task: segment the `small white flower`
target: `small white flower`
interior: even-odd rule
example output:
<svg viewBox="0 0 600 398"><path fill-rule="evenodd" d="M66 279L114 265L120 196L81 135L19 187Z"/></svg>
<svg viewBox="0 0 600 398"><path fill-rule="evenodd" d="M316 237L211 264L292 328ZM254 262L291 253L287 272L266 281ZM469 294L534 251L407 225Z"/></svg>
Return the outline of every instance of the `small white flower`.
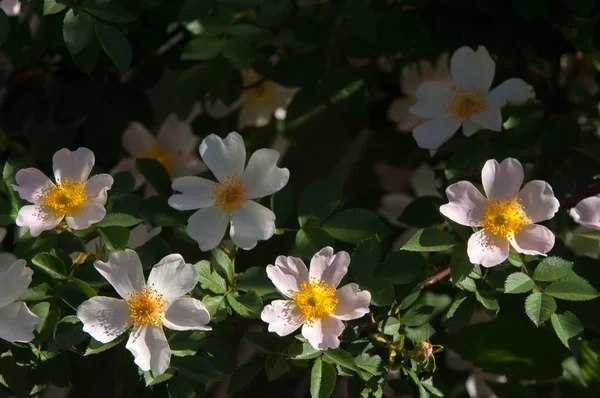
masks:
<svg viewBox="0 0 600 398"><path fill-rule="evenodd" d="M262 310L261 319L269 324L268 330L282 336L288 335L302 326L302 334L315 349L323 350L339 347L340 343L338 337L343 333L344 321L360 318L369 312L369 306L371 295L368 291L361 291L357 284L351 283L339 289L336 288L347 272L350 261L349 253L342 251L334 254L332 247L325 247L313 256L309 270L300 258L279 256L274 264L267 267L267 275L279 291L292 300L274 300Z"/></svg>
<svg viewBox="0 0 600 398"><path fill-rule="evenodd" d="M20 13L21 9L21 5L19 0L4 0L0 1L0 8L5 12L7 16L18 16Z"/></svg>
<svg viewBox="0 0 600 398"><path fill-rule="evenodd" d="M175 330L212 330L207 325L210 320L209 314L202 302L196 299L182 296L190 292L195 286L198 280L198 273L194 266L185 262L181 255L177 254L168 255L152 268L147 282L145 282L141 262L135 250L127 250L111 253L108 262L96 261L93 265L111 284L122 299L97 296L82 303L77 310L77 316L82 321L84 330L100 343L109 343L133 326L126 347L134 355L136 364L143 370L151 370L156 375L164 373L170 364L171 352L162 326Z"/></svg>
<svg viewBox="0 0 600 398"><path fill-rule="evenodd" d="M547 228L536 223L552 218L559 208L559 202L554 196L551 186L545 181L535 180L528 183L520 190L524 177L523 167L517 159L507 158L500 164L495 160L488 160L482 170L482 181L487 199L470 182L462 181L451 185L445 190L450 203L440 206L440 213L461 225L484 227L469 238L467 251L470 261L475 264L480 264L486 267L492 267L507 259L510 245L519 253L537 255L544 255L552 249L555 239L553 233Z"/></svg>
<svg viewBox="0 0 600 398"><path fill-rule="evenodd" d="M189 123L182 121L174 114L170 114L162 124L157 137L153 136L143 125L137 122L132 122L122 135L122 146L134 157L121 160L111 171L113 175L119 172L127 171L131 172L135 180L135 190L143 185L145 180L141 173L135 168L135 158L150 158L158 160L164 167L172 178L194 175L204 171L206 167L195 154L195 149L198 144L199 138L194 135ZM148 184L146 195L148 196L154 193L152 187Z"/></svg>
<svg viewBox="0 0 600 398"><path fill-rule="evenodd" d="M224 139L212 134L204 139L199 148L201 157L217 179L218 183L202 178L193 176L178 178L173 182L172 189L181 192L170 197L168 202L171 207L180 210L191 210L200 209L189 218L187 228L188 235L198 242L202 251L207 251L216 247L224 236L228 225L231 220L230 237L236 245L247 250L254 248L259 240L268 240L275 232L275 215L271 210L252 200L273 194L281 189L287 184L289 177L289 169L276 167L280 154L272 149L261 149L254 152L245 168L246 151L243 139L238 133L232 132Z"/></svg>
<svg viewBox="0 0 600 398"><path fill-rule="evenodd" d="M33 204L24 206L19 210L16 222L18 226L29 228L32 236L37 237L42 231L54 229L64 218L69 228L76 230L84 229L102 220L106 214L105 206L107 199L107 192L113 184L113 178L107 174L98 174L88 180L89 175L95 162L94 153L88 149L82 147L72 152L65 148L56 152L53 158L53 170L56 183L51 182L40 170L33 168L22 169L17 172L15 177L17 185L12 185L13 189L18 192L21 198Z"/></svg>
<svg viewBox="0 0 600 398"><path fill-rule="evenodd" d="M469 137L482 128L501 132L502 124L501 108L510 102L519 102L533 97L532 88L520 79L508 79L490 91L495 72L495 64L485 47L479 46L476 52L468 47L463 47L455 51L451 59L450 66L452 77L452 85L446 84L436 81L427 81L420 85L416 91L417 103L410 107L410 112L419 117L432 119L413 128L413 135L419 147L434 150L450 139L462 124L464 136Z"/></svg>
<svg viewBox="0 0 600 398"><path fill-rule="evenodd" d="M17 260L15 256L10 253L0 253L0 339L12 342L30 342L33 338L33 330L35 325L39 322L39 318L29 310L25 303L15 301L28 287L32 279L33 271L26 266L26 260Z"/></svg>
<svg viewBox="0 0 600 398"><path fill-rule="evenodd" d="M600 229L600 197L596 196L592 196L581 200L574 208L570 209L569 213L576 223L580 224L585 227L591 229Z"/></svg>

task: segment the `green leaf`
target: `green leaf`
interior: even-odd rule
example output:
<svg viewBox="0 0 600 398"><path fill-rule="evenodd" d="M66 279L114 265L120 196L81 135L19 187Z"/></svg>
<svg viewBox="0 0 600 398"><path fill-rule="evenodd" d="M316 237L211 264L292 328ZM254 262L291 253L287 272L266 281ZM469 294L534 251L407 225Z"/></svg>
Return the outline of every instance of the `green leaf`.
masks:
<svg viewBox="0 0 600 398"><path fill-rule="evenodd" d="M220 270L225 276L228 282L232 283L234 276L235 271L234 268L234 264L232 260L229 256L225 251L218 247L210 251L212 254L216 262L216 264Z"/></svg>
<svg viewBox="0 0 600 398"><path fill-rule="evenodd" d="M94 289L86 282L77 278L73 277L72 276L70 280L79 288L80 292L81 291L85 294L87 298L91 298L96 296L96 293Z"/></svg>
<svg viewBox="0 0 600 398"><path fill-rule="evenodd" d="M422 196L411 202L403 211L397 219L398 222L417 228L427 228L444 222L444 218L439 211L439 206L445 202L441 198L433 196Z"/></svg>
<svg viewBox="0 0 600 398"><path fill-rule="evenodd" d="M63 11L68 5L68 1L66 0L44 0L43 9L43 15L48 15L57 13Z"/></svg>
<svg viewBox="0 0 600 398"><path fill-rule="evenodd" d="M168 198L165 196L153 196L141 202L140 207L140 211L144 218L148 219L153 225L164 227L176 227L185 224L184 213L173 208L168 205Z"/></svg>
<svg viewBox="0 0 600 398"><path fill-rule="evenodd" d="M583 237L596 240L600 240L600 230L587 230L578 234L576 235Z"/></svg>
<svg viewBox="0 0 600 398"><path fill-rule="evenodd" d="M451 256L450 265L452 281L455 285L463 280L473 271L474 265L470 261L467 252L467 247L465 243L458 243L454 248Z"/></svg>
<svg viewBox="0 0 600 398"><path fill-rule="evenodd" d="M225 296L213 296L207 295L203 297L202 301L210 315L212 322L218 323L226 319L229 314L229 311L226 302Z"/></svg>
<svg viewBox="0 0 600 398"><path fill-rule="evenodd" d="M251 67L254 61L254 55L252 46L244 40L230 39L224 42L225 43L222 49L222 55L235 67L241 69L246 69Z"/></svg>
<svg viewBox="0 0 600 398"><path fill-rule="evenodd" d="M116 1L96 0L85 0L82 5L85 10L90 14L96 17L110 22L119 23L126 23L134 21L136 18L124 7Z"/></svg>
<svg viewBox="0 0 600 398"><path fill-rule="evenodd" d="M558 257L547 257L539 263L533 273L533 279L537 281L551 282L561 278L565 276L571 272L573 265L573 263Z"/></svg>
<svg viewBox="0 0 600 398"><path fill-rule="evenodd" d="M46 299L52 297L53 295L52 287L48 283L42 282L37 281L34 279L24 293L19 297L19 301L37 301Z"/></svg>
<svg viewBox="0 0 600 398"><path fill-rule="evenodd" d="M111 227L99 228L98 227L98 231L108 249L111 251L115 251L124 250L127 246L130 236L130 232L127 228L123 227L115 226L109 226Z"/></svg>
<svg viewBox="0 0 600 398"><path fill-rule="evenodd" d="M223 378L223 374L217 370L209 360L200 356L187 356L185 357L173 357L171 361L171 366L178 370L183 375L191 379L201 383L213 382L221 380Z"/></svg>
<svg viewBox="0 0 600 398"><path fill-rule="evenodd" d="M405 314L401 316L400 323L410 326L419 326L424 324L428 322L432 318L435 307L427 305L415 305L408 310Z"/></svg>
<svg viewBox="0 0 600 398"><path fill-rule="evenodd" d="M31 260L34 265L39 269L49 274L52 278L60 280L64 280L67 274L66 266L61 259L54 255L50 253L39 253Z"/></svg>
<svg viewBox="0 0 600 398"><path fill-rule="evenodd" d="M131 227L143 222L143 220L128 214L122 213L112 213L106 215L101 221L95 224L95 226L100 228L105 227L114 226L127 227Z"/></svg>
<svg viewBox="0 0 600 398"><path fill-rule="evenodd" d="M303 227L306 225L320 225L336 210L340 203L342 198L342 189L341 182L336 178L324 178L312 182L301 194L298 204L298 218L300 226Z"/></svg>
<svg viewBox="0 0 600 398"><path fill-rule="evenodd" d="M527 298L525 302L525 311L527 315L531 320L537 326L549 319L552 314L556 311L557 307L555 300L551 297L534 290Z"/></svg>
<svg viewBox="0 0 600 398"><path fill-rule="evenodd" d="M289 364L286 359L279 354L272 354L267 357L265 364L265 370L267 377L269 381L273 381L277 379L282 376L290 370Z"/></svg>
<svg viewBox="0 0 600 398"><path fill-rule="evenodd" d="M388 227L384 224L376 214L366 209L345 209L337 213L327 220L323 226L324 231L334 238L343 242L354 244L358 244L362 240L378 233L380 239L384 239L389 236L391 232Z"/></svg>
<svg viewBox="0 0 600 398"><path fill-rule="evenodd" d="M179 378L171 378L167 384L167 390L169 398L196 398L197 395L192 385L186 381Z"/></svg>
<svg viewBox="0 0 600 398"><path fill-rule="evenodd" d="M396 318L392 317L388 317L380 322L378 326L378 330L385 334L390 336L394 336L398 334L399 331L401 326L401 321Z"/></svg>
<svg viewBox="0 0 600 398"><path fill-rule="evenodd" d="M368 278L366 277L361 280L359 284L362 289L370 292L371 296L371 305L377 306L381 306L390 305L394 301L395 297L395 292L393 287L388 280L379 278Z"/></svg>
<svg viewBox="0 0 600 398"><path fill-rule="evenodd" d="M584 278L577 276L569 276L552 282L544 291L544 293L556 298L571 301L585 301L597 298L599 295L595 288Z"/></svg>
<svg viewBox="0 0 600 398"><path fill-rule="evenodd" d="M304 258L310 258L324 247L329 246L334 246L335 242L334 238L333 238L322 230L316 228L308 227L297 232L295 240L296 247Z"/></svg>
<svg viewBox="0 0 600 398"><path fill-rule="evenodd" d="M183 60L198 61L208 60L217 56L220 52L223 46L223 40L218 37L212 37L202 36L189 41L182 50L181 59Z"/></svg>
<svg viewBox="0 0 600 398"><path fill-rule="evenodd" d="M319 357L315 362L312 368L311 375L310 393L312 398L328 398L333 391L336 381L336 372L334 367L330 364L323 362Z"/></svg>
<svg viewBox="0 0 600 398"><path fill-rule="evenodd" d="M562 314L552 314L551 319L551 323L558 337L564 345L569 349L572 345L574 339L582 339L584 328L578 317L571 312L567 311Z"/></svg>
<svg viewBox="0 0 600 398"><path fill-rule="evenodd" d="M334 363L341 366L358 372L358 369L351 354L339 348L335 349L330 349L323 351L324 356Z"/></svg>
<svg viewBox="0 0 600 398"><path fill-rule="evenodd" d="M261 298L255 292L251 291L244 294L239 294L238 292L234 292L226 296L228 302L235 311L240 315L244 317L251 318L258 318L263 308L263 303Z"/></svg>
<svg viewBox="0 0 600 398"><path fill-rule="evenodd" d="M73 57L80 52L91 43L94 37L94 27L92 19L85 11L79 8L71 8L65 15L63 22L63 36L65 44L70 53Z"/></svg>
<svg viewBox="0 0 600 398"><path fill-rule="evenodd" d="M13 163L11 159L10 159L5 162L3 170L3 179L6 189L10 197L10 201L12 209L10 214L12 220L16 220L17 215L20 208L20 197L12 187L12 184L16 184L15 176L19 168ZM3 10L0 14L0 24L1 22L1 15L3 15ZM0 39L0 44L2 41ZM1 37L1 31L0 34Z"/></svg>
<svg viewBox="0 0 600 398"><path fill-rule="evenodd" d="M10 31L10 27L9 20L6 14L2 8L0 8L0 45L4 44L4 43L7 39Z"/></svg>
<svg viewBox="0 0 600 398"><path fill-rule="evenodd" d="M500 310L499 302L495 296L497 295L497 292L493 290L487 285L481 285L476 288L475 295L476 300L480 302L486 309L497 312Z"/></svg>
<svg viewBox="0 0 600 398"><path fill-rule="evenodd" d="M464 297L455 301L450 307L446 315L446 325L449 333L453 334L463 329L469 325L474 312L478 307L477 302L471 297Z"/></svg>
<svg viewBox="0 0 600 398"><path fill-rule="evenodd" d="M262 25L267 26L275 25L281 22L287 18L293 10L294 4L294 0L262 0L260 3L260 7L258 15Z"/></svg>
<svg viewBox="0 0 600 398"><path fill-rule="evenodd" d="M83 325L76 316L66 316L59 322L54 330L53 340L48 343L48 351L54 351L63 350L76 345L89 338L88 334L82 330Z"/></svg>
<svg viewBox="0 0 600 398"><path fill-rule="evenodd" d="M158 160L149 158L139 158L135 160L136 168L152 186L160 195L169 197L172 193L171 184L171 179L168 173L162 164Z"/></svg>
<svg viewBox="0 0 600 398"><path fill-rule="evenodd" d="M403 251L394 251L389 254L383 263L378 266L376 270L375 275L377 278L384 279L393 284L407 284L416 280L416 279L426 266L425 260L421 257L412 253Z"/></svg>
<svg viewBox="0 0 600 398"><path fill-rule="evenodd" d="M285 223L294 210L293 205L294 205L292 193L290 184L285 186L285 187L271 196L271 203L270 201L271 209L276 217L275 222L277 227L282 228L285 224Z"/></svg>
<svg viewBox="0 0 600 398"><path fill-rule="evenodd" d="M35 325L35 329L39 334L39 339L43 340L51 334L56 326L61 314L59 307L57 305L46 302L41 302L31 307L31 311L39 317L39 322Z"/></svg>
<svg viewBox="0 0 600 398"><path fill-rule="evenodd" d="M123 342L129 337L127 333L124 333L119 336L113 340L107 343L102 343L92 338L83 356L94 355L103 352L113 347L114 347Z"/></svg>
<svg viewBox="0 0 600 398"><path fill-rule="evenodd" d="M291 345L288 349L288 355L292 358L298 360L303 360L312 359L317 357L321 355L321 351L316 349L306 342L297 341Z"/></svg>
<svg viewBox="0 0 600 398"><path fill-rule="evenodd" d="M208 289L217 294L225 294L227 291L227 284L224 278L219 275L218 273L213 270L209 261L203 260L195 264L195 266L198 271L199 282L203 288Z"/></svg>
<svg viewBox="0 0 600 398"><path fill-rule="evenodd" d="M436 228L428 228L419 230L402 248L402 250L425 252L441 251L446 250L455 246L456 242L452 236L444 231Z"/></svg>
<svg viewBox="0 0 600 398"><path fill-rule="evenodd" d="M90 74L95 67L101 52L101 46L97 40L93 39L85 48L76 54L72 55L73 59L82 72Z"/></svg>
<svg viewBox="0 0 600 398"><path fill-rule="evenodd" d="M510 264L516 267L521 268L523 264L523 261L520 254L519 253L510 251L509 253L508 260Z"/></svg>
<svg viewBox="0 0 600 398"><path fill-rule="evenodd" d="M351 262L349 268L352 272L352 276L357 280L371 278L381 257L381 244L377 234L360 242L356 247L352 255Z"/></svg>
<svg viewBox="0 0 600 398"><path fill-rule="evenodd" d="M230 381L227 392L230 396L246 387L258 374L263 368L262 360L257 359L245 363L238 367L232 375Z"/></svg>
<svg viewBox="0 0 600 398"><path fill-rule="evenodd" d="M278 336L272 333L254 332L248 332L246 335L246 339L258 350L266 354L275 354L280 352L285 349L287 344Z"/></svg>
<svg viewBox="0 0 600 398"><path fill-rule="evenodd" d="M365 352L356 357L355 360L357 367L373 375L378 376L383 375L385 371L385 367L383 361L381 357L377 355L371 355Z"/></svg>
<svg viewBox="0 0 600 398"><path fill-rule="evenodd" d="M525 293L531 291L534 287L534 283L532 279L526 274L521 272L516 272L509 275L506 280L505 285L505 293Z"/></svg>
<svg viewBox="0 0 600 398"><path fill-rule="evenodd" d="M147 387L159 384L171 379L175 374L176 370L173 368L168 368L163 374L157 375L153 375L151 371L143 371L143 375L146 387Z"/></svg>
<svg viewBox="0 0 600 398"><path fill-rule="evenodd" d="M255 266L247 269L238 280L236 284L236 288L241 291L253 291L262 296L276 291L276 289L271 281L268 277L266 272L266 268L261 266Z"/></svg>
<svg viewBox="0 0 600 398"><path fill-rule="evenodd" d="M127 38L120 30L113 26L96 19L94 21L94 27L97 39L106 53L117 67L121 73L126 73L129 69L132 59L132 48Z"/></svg>

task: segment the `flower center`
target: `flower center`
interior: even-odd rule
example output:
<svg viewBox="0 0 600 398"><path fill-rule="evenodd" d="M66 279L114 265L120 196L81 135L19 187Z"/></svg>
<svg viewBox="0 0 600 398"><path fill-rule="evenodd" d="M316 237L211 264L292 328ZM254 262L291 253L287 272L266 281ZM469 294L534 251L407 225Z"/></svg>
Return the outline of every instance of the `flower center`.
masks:
<svg viewBox="0 0 600 398"><path fill-rule="evenodd" d="M151 324L155 326L161 326L164 321L164 317L166 302L163 298L163 295L157 292L152 285L149 287L144 287L140 292L133 292L129 294L130 299L126 301L130 314L130 322L137 326L138 325L143 325L143 326Z"/></svg>
<svg viewBox="0 0 600 398"><path fill-rule="evenodd" d="M52 209L59 215L64 215L76 210L86 201L87 197L85 186L85 182L81 179L76 181L72 179L65 179L61 181L57 179L57 184L47 189L40 197L44 204Z"/></svg>
<svg viewBox="0 0 600 398"><path fill-rule="evenodd" d="M215 205L221 207L226 212L230 213L237 209L240 205L246 201L248 192L241 177L236 174L223 177L213 188L210 197Z"/></svg>
<svg viewBox="0 0 600 398"><path fill-rule="evenodd" d="M277 85L273 82L269 80L264 80L244 90L243 96L244 102L264 106L268 105L273 102L277 92Z"/></svg>
<svg viewBox="0 0 600 398"><path fill-rule="evenodd" d="M169 175L173 175L175 171L176 167L176 159L173 153L164 149L158 145L154 145L148 152L144 157L147 158L151 158L156 160L160 162L167 171Z"/></svg>
<svg viewBox="0 0 600 398"><path fill-rule="evenodd" d="M515 196L511 197L503 197L498 199L494 197L489 197L481 225L482 227L496 236L500 236L508 239L521 230L523 226L532 222L526 214L524 209L521 203L521 199Z"/></svg>
<svg viewBox="0 0 600 398"><path fill-rule="evenodd" d="M472 89L466 90L453 88L454 95L450 100L445 107L446 113L453 114L459 117L464 118L469 116L474 113L486 110L485 93L478 89Z"/></svg>
<svg viewBox="0 0 600 398"><path fill-rule="evenodd" d="M310 283L304 282L301 283L299 292L292 292L291 296L303 314L305 322L310 323L317 319L334 313L336 309L338 301L335 296L336 290L333 285L328 285L325 281L316 279L311 276Z"/></svg>

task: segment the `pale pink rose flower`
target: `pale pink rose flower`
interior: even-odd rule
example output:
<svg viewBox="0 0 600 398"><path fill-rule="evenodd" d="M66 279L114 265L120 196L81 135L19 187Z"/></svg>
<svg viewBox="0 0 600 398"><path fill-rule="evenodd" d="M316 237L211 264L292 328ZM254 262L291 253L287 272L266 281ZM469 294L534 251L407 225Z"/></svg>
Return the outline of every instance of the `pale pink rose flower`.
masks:
<svg viewBox="0 0 600 398"><path fill-rule="evenodd" d="M585 227L591 229L600 229L600 197L596 196L592 196L581 200L574 208L570 209L569 213L576 223L580 224Z"/></svg>

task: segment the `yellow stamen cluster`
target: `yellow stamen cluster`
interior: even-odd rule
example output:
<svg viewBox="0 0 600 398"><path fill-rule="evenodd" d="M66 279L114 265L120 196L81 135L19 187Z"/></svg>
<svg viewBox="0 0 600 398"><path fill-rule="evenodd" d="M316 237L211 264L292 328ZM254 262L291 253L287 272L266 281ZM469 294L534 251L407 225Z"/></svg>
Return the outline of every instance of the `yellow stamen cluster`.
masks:
<svg viewBox="0 0 600 398"><path fill-rule="evenodd" d="M500 198L496 198L492 196L488 200L481 225L485 229L494 235L509 238L520 231L524 225L530 224L531 222L524 209L521 203L521 199L515 196L511 197L504 196Z"/></svg>
<svg viewBox="0 0 600 398"><path fill-rule="evenodd" d="M233 175L225 176L220 179L218 183L214 186L210 197L215 205L221 207L226 212L230 213L237 209L239 206L247 200L248 192L241 177L234 173Z"/></svg>
<svg viewBox="0 0 600 398"><path fill-rule="evenodd" d="M336 290L334 285L328 285L325 281L316 279L311 277L309 284L306 281L301 283L299 292L292 292L291 296L301 311L306 323L312 323L317 319L335 313L338 301L335 296Z"/></svg>
<svg viewBox="0 0 600 398"><path fill-rule="evenodd" d="M126 301L130 314L130 322L136 326L139 325L147 326L145 325L163 326L166 300L164 300L163 295L157 292L152 285L137 292L133 292L129 294L130 299Z"/></svg>
<svg viewBox="0 0 600 398"><path fill-rule="evenodd" d="M445 107L446 113L453 114L459 117L464 118L469 116L474 113L486 110L485 94L482 90L472 89L467 90L454 88L453 90L454 94L453 96Z"/></svg>
<svg viewBox="0 0 600 398"><path fill-rule="evenodd" d="M156 160L160 162L172 177L176 169L176 159L173 153L169 151L164 149L158 145L154 145L148 152L144 157L147 158L151 158Z"/></svg>
<svg viewBox="0 0 600 398"><path fill-rule="evenodd" d="M52 186L43 192L40 198L43 204L54 210L59 215L63 216L76 210L86 201L87 197L85 186L85 182L81 179L78 180L68 179L61 180L57 180L57 184Z"/></svg>
<svg viewBox="0 0 600 398"><path fill-rule="evenodd" d="M277 84L269 80L264 80L244 90L243 99L245 103L256 104L261 106L265 106L271 104L277 92Z"/></svg>

